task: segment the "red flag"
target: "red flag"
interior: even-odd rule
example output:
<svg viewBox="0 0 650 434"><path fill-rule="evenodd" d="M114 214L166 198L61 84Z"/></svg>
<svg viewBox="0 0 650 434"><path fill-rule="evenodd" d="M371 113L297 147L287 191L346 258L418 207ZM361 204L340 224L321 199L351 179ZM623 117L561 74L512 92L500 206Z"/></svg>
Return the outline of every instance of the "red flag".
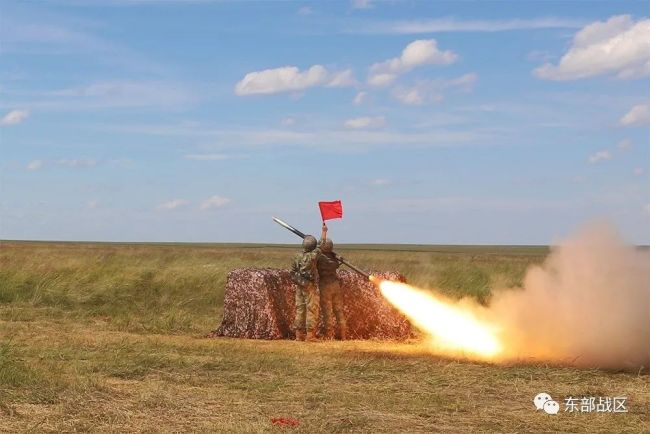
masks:
<svg viewBox="0 0 650 434"><path fill-rule="evenodd" d="M335 201L327 202L319 202L319 206L322 218L323 221L331 219L342 218L343 214L342 205L340 200Z"/></svg>

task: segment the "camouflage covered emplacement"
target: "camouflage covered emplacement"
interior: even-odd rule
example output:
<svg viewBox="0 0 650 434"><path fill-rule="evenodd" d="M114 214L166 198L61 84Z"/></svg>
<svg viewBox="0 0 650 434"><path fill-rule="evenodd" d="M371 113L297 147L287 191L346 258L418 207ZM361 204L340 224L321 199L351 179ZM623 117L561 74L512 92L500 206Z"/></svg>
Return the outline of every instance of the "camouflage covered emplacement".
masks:
<svg viewBox="0 0 650 434"><path fill-rule="evenodd" d="M227 277L222 324L210 335L254 339L289 339L294 337L292 327L295 311L295 285L291 280L288 270L264 268L243 268L232 270ZM362 276L352 272L339 270L338 274L342 286L344 310L347 319L348 339L405 339L412 336L411 324L384 299L378 288ZM394 272L373 272L377 277L405 282L404 276Z"/></svg>

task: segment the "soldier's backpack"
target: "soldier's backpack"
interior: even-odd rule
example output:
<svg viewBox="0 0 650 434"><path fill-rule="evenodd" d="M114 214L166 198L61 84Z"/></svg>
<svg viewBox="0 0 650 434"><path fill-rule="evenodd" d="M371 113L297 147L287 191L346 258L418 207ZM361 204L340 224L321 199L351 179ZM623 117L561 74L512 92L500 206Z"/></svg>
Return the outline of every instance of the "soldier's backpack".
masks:
<svg viewBox="0 0 650 434"><path fill-rule="evenodd" d="M316 266L313 254L307 253L297 254L292 265L291 276L293 282L301 286L306 286L311 283L315 283L316 270L315 267Z"/></svg>

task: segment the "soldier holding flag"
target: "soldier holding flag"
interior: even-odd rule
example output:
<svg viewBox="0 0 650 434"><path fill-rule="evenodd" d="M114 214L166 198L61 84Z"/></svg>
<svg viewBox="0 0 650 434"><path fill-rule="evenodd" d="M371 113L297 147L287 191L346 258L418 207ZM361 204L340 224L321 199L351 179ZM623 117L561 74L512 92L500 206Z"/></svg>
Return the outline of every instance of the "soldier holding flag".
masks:
<svg viewBox="0 0 650 434"><path fill-rule="evenodd" d="M324 327L324 339L330 339L334 338L334 316L338 326L338 337L342 340L346 340L347 330L343 307L341 288L337 273L337 269L341 264L337 256L333 251L333 244L332 240L327 238L327 227L324 220L336 218L342 218L342 208L340 200L333 202L319 202L323 222L322 239L321 237L320 248L321 252L317 260L317 267L319 278L320 300L321 311Z"/></svg>

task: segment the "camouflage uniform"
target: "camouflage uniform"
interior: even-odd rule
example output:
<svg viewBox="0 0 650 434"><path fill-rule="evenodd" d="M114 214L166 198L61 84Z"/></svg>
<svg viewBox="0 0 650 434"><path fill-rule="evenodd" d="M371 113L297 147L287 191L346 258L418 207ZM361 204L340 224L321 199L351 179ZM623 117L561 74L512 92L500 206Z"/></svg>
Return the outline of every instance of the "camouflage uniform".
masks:
<svg viewBox="0 0 650 434"><path fill-rule="evenodd" d="M291 272L292 279L297 285L295 297L296 311L294 325L294 329L297 337L305 333L310 337L314 337L318 323L319 317L319 308L318 277L316 265L316 261L320 254L320 249L316 248L313 250L299 253L295 257L292 265Z"/></svg>
<svg viewBox="0 0 650 434"><path fill-rule="evenodd" d="M321 309L325 331L325 338L331 339L334 335L333 315L337 321L340 339L345 340L347 331L345 318L343 310L343 303L341 289L337 274L337 270L340 264L333 252L329 251L325 251L320 254L317 261L317 268L319 276L320 296Z"/></svg>

